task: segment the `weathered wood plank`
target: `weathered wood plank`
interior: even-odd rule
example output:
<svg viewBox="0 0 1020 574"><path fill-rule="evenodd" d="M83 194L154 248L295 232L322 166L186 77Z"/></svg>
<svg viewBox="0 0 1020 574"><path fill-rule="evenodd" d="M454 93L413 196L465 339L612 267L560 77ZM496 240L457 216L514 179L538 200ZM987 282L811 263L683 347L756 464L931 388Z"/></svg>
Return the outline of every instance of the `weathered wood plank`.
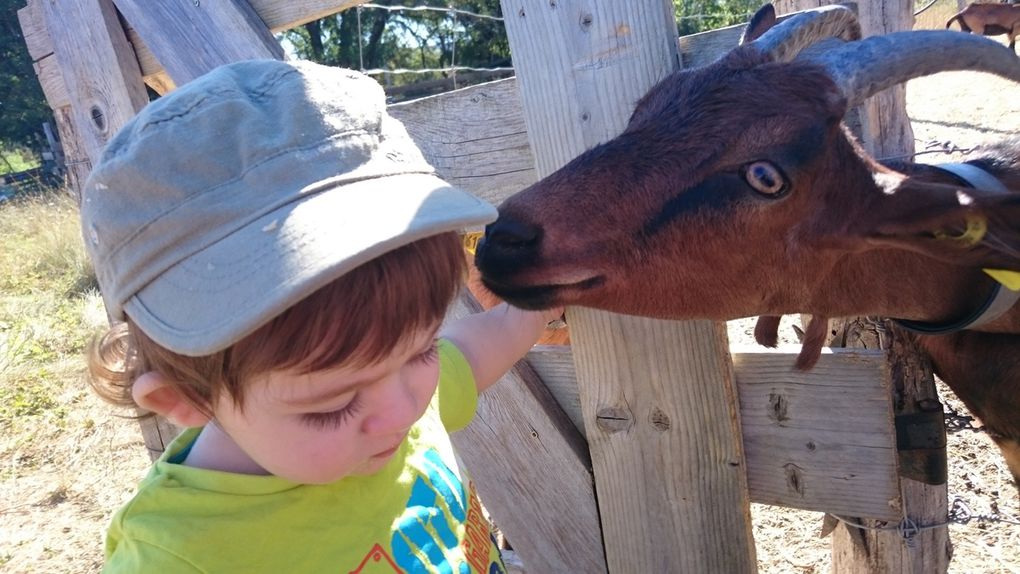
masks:
<svg viewBox="0 0 1020 574"><path fill-rule="evenodd" d="M886 520L897 520L901 514L895 436L890 405L889 370L884 353L863 351L853 353L828 351L810 373L793 369L797 349L789 349L784 353L743 350L734 356L744 442L752 501L846 515L863 515Z"/></svg>
<svg viewBox="0 0 1020 574"><path fill-rule="evenodd" d="M582 408L596 480L609 572L753 572L756 568L751 531L744 465L726 335L722 324L661 322L572 308L568 312ZM585 4L503 0L502 7L538 175L546 176L584 150L621 132L636 102L652 85L676 69L679 62L671 5L657 0L619 0Z"/></svg>
<svg viewBox="0 0 1020 574"><path fill-rule="evenodd" d="M249 0L251 5L272 32L276 33L285 30L367 3L372 0L292 0L288 1L272 0Z"/></svg>
<svg viewBox="0 0 1020 574"><path fill-rule="evenodd" d="M37 61L53 53L52 43L45 25L44 15L41 11L38 1L31 0L22 8L17 11L19 23L29 54L33 61Z"/></svg>
<svg viewBox="0 0 1020 574"><path fill-rule="evenodd" d="M746 25L740 24L718 29L679 37L678 43L683 67L687 68L707 65L717 60L720 56L738 45L740 37Z"/></svg>
<svg viewBox="0 0 1020 574"><path fill-rule="evenodd" d="M175 84L181 85L225 63L251 59L284 59L284 51L247 0L225 0L217 2L195 2L191 0L164 0L158 3L136 0L113 0L131 26L142 38Z"/></svg>
<svg viewBox="0 0 1020 574"><path fill-rule="evenodd" d="M80 201L80 191L91 170L92 163L84 146L83 140L78 134L71 105L66 105L53 109L54 117L64 155L66 174L66 184L69 191Z"/></svg>
<svg viewBox="0 0 1020 574"><path fill-rule="evenodd" d="M44 94L51 109L55 109L71 105L71 99L62 75L55 55L51 54L32 64Z"/></svg>
<svg viewBox="0 0 1020 574"><path fill-rule="evenodd" d="M606 568L592 477L584 439L527 364L521 363L480 397L477 415L468 427L452 436L458 454L475 480L483 503L511 542L530 573L604 572ZM477 304L465 293L447 316L453 318L481 310Z"/></svg>
<svg viewBox="0 0 1020 574"><path fill-rule="evenodd" d="M496 204L537 180L515 79L508 79L478 85L444 94L389 106L388 111L403 123L426 157L444 179Z"/></svg>
<svg viewBox="0 0 1020 574"><path fill-rule="evenodd" d="M48 0L41 3L59 67L70 97L75 128L83 143L90 160L94 163L107 141L149 101L147 96L136 61L125 37L115 9L110 0Z"/></svg>
<svg viewBox="0 0 1020 574"><path fill-rule="evenodd" d="M293 2L282 2L278 0L252 0L248 3L263 25L273 34L334 14L367 2L369 0L304 0ZM137 30L129 26L126 34L134 47L146 84L162 95L175 87L171 75L167 73ZM146 7L152 3L145 2Z"/></svg>
<svg viewBox="0 0 1020 574"><path fill-rule="evenodd" d="M583 435L587 435L582 414L575 366L573 360L573 356L570 346L552 345L534 346L527 356L527 362L535 371L574 425Z"/></svg>
<svg viewBox="0 0 1020 574"><path fill-rule="evenodd" d="M841 574L934 574L947 572L952 550L947 526L919 531L912 544L905 544L899 532L884 530L863 530L841 525L833 531L832 552L833 572ZM855 318L848 320L833 321L835 337L848 346L888 349L892 376L893 415L897 417L922 412L934 412L941 428L943 406L939 402L930 365L919 349L913 336L893 329L887 321L873 318ZM933 485L903 477L899 479L903 503L899 515L890 521L895 525L905 516L919 525L943 523L948 511L948 489L945 483ZM884 525L852 512L842 514L846 518L858 521L867 527ZM906 450L900 453L900 473L904 471L917 451ZM941 465L945 468L945 451L943 447Z"/></svg>
<svg viewBox="0 0 1020 574"><path fill-rule="evenodd" d="M765 349L760 347L731 348L741 420L751 502L895 521L900 517L899 484L896 474L896 452L889 393L889 373L885 353L865 350L827 349L814 370L804 373L792 369L799 348ZM544 346L534 348L526 357L576 426L582 415L570 347Z"/></svg>

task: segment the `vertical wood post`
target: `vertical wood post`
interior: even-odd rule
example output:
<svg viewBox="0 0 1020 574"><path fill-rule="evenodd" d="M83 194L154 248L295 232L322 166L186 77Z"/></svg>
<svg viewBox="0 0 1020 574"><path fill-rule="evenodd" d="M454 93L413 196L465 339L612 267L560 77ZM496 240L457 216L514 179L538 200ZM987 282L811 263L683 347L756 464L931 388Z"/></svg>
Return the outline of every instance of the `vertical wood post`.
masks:
<svg viewBox="0 0 1020 574"><path fill-rule="evenodd" d="M592 458L609 572L755 572L756 566L735 390L725 328L722 323L657 321L576 308L568 311L582 410ZM621 132L637 100L658 81L679 68L673 5L667 0L595 0L568 2L553 0L502 0L501 4L522 97L525 118L539 176L546 176L577 154Z"/></svg>
<svg viewBox="0 0 1020 574"><path fill-rule="evenodd" d="M142 81L140 69L120 24L115 7L110 0L40 0L61 73L71 99L72 117L76 133L83 143L90 162L95 163L107 141L143 107L148 103L148 97Z"/></svg>
<svg viewBox="0 0 1020 574"><path fill-rule="evenodd" d="M852 517L865 528L880 527L886 530L860 529L843 525L833 530L832 551L833 572L840 574L936 574L947 572L952 551L947 527L922 530L908 543L899 532L887 529L897 524ZM832 322L833 339L828 343L833 346L862 347L887 350L892 376L894 416L898 418L935 413L941 426L942 406L938 398L931 367L909 335L893 328L887 319L859 317ZM900 483L903 505L903 515L917 525L929 525L944 522L948 514L947 483L933 485L908 478L904 475L912 461L909 457L910 451L900 452ZM941 464L945 469L945 452L943 448Z"/></svg>
<svg viewBox="0 0 1020 574"><path fill-rule="evenodd" d="M833 531L832 552L833 573L846 574L938 573L947 571L951 549L947 527L921 531L909 546L897 531L860 529L841 525ZM888 329L880 319L859 317L833 321L830 345L888 349L892 375L894 415L901 416L922 412L938 402L930 365L919 359L918 351L908 338ZM906 111L905 86L900 85L869 98L861 108L861 139L865 149L875 157L908 156L914 153L913 133ZM929 485L900 476L904 516L919 525L943 522L947 515L947 485ZM868 36L913 29L913 3L908 0L876 0L857 3L863 35ZM776 8L783 13L834 3L828 0L775 0ZM865 519L857 520L864 528L897 526L888 523Z"/></svg>

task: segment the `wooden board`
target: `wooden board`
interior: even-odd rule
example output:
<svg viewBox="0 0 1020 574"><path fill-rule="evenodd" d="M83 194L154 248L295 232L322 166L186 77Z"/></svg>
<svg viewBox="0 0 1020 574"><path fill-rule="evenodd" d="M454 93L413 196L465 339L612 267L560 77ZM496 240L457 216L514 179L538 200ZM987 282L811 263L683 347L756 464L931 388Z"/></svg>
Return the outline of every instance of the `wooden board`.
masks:
<svg viewBox="0 0 1020 574"><path fill-rule="evenodd" d="M590 464L583 436L577 431L535 374L526 364L521 363L480 397L476 416L466 429L452 435L458 454L477 483L481 500L531 573L605 572L606 568ZM449 319L481 310L466 293L448 314Z"/></svg>
<svg viewBox="0 0 1020 574"><path fill-rule="evenodd" d="M41 3L59 67L71 101L75 129L84 146L90 160L94 163L108 140L147 103L148 99L136 61L124 35L114 7L110 0L46 0Z"/></svg>
<svg viewBox="0 0 1020 574"><path fill-rule="evenodd" d="M887 520L899 520L901 509L889 385L890 374L885 353L865 350L827 349L814 370L804 373L792 369L799 348L768 349L757 347L734 347L732 354L751 502ZM533 348L527 359L576 426L583 428L576 376L570 347L546 346Z"/></svg>
<svg viewBox="0 0 1020 574"><path fill-rule="evenodd" d="M367 2L369 0L305 0L290 2L284 2L277 0L253 0L249 2L242 0L235 0L235 5L246 4L251 7L245 11L257 14L258 25L269 30L272 35L315 20L320 19ZM173 89L176 84L171 80L172 74L168 73L143 39L141 34L130 25L126 31L129 39L134 47L146 84L158 93L163 94ZM205 9L211 5L216 10L222 9L221 2L206 4ZM184 4L196 4L193 0ZM152 3L142 2L147 6ZM185 13L189 7L184 6Z"/></svg>
<svg viewBox="0 0 1020 574"><path fill-rule="evenodd" d="M435 96L389 106L388 112L403 123L428 160L444 179L495 204L535 182L537 177L524 123L516 80L508 79L478 85Z"/></svg>
<svg viewBox="0 0 1020 574"><path fill-rule="evenodd" d="M660 322L582 309L567 309L583 414L594 469L609 572L752 572L756 569L737 413L725 330L722 324ZM623 129L635 103L651 86L679 67L672 7L658 0L610 0L585 4L538 1L504 5L504 17L538 176L548 175L584 150L612 138Z"/></svg>
<svg viewBox="0 0 1020 574"><path fill-rule="evenodd" d="M222 64L251 59L283 59L285 52L246 0L223 0L215 2L196 2L192 0L163 0L156 2L141 0L114 0L120 12L144 41L176 85L184 84Z"/></svg>

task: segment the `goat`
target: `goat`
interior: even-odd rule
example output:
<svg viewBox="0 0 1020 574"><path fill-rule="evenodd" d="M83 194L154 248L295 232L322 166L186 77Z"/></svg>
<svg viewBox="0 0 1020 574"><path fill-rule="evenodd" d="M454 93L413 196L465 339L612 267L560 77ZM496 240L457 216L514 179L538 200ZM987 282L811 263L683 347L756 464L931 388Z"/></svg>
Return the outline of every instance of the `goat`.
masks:
<svg viewBox="0 0 1020 574"><path fill-rule="evenodd" d="M753 17L741 44L709 66L673 72L639 100L625 130L614 139L584 152L565 166L502 203L497 221L489 225L475 257L485 285L497 295L523 308L579 305L650 317L724 320L763 315L759 338L774 337L775 317L800 312L823 318L864 315L895 317L924 331L925 323L955 323L988 301L989 293L1010 293L982 269L1020 270L1020 138L1004 142L965 164L992 174L1008 192L994 192L995 182L972 187L952 172L916 164L882 165L866 153L841 122L848 110L873 94L913 78L950 70L977 69L1020 82L1020 59L1002 45L983 37L952 31L907 31L862 39L854 13L837 5L804 12L778 23L769 4ZM982 421L998 444L1015 479L1020 478L1020 305L990 322L944 335L916 335L938 374ZM800 367L811 366L820 350L825 325L808 326Z"/></svg>
<svg viewBox="0 0 1020 574"><path fill-rule="evenodd" d="M946 28L950 28L954 21L958 23L962 31L988 36L1006 34L1009 41L1009 49L1015 49L1016 38L1020 33L1020 5L983 3L972 3L946 21Z"/></svg>

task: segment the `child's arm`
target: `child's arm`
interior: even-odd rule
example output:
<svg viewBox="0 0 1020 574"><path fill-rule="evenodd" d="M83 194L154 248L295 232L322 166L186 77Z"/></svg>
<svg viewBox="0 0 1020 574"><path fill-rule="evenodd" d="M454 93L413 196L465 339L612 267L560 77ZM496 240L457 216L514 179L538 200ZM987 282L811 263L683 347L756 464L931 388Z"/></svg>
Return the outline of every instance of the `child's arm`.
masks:
<svg viewBox="0 0 1020 574"><path fill-rule="evenodd" d="M490 310L465 317L444 327L440 336L450 340L463 354L471 366L479 394L497 381L531 348L541 335L548 322L559 318L563 312L562 308L540 311L526 311L502 303Z"/></svg>

